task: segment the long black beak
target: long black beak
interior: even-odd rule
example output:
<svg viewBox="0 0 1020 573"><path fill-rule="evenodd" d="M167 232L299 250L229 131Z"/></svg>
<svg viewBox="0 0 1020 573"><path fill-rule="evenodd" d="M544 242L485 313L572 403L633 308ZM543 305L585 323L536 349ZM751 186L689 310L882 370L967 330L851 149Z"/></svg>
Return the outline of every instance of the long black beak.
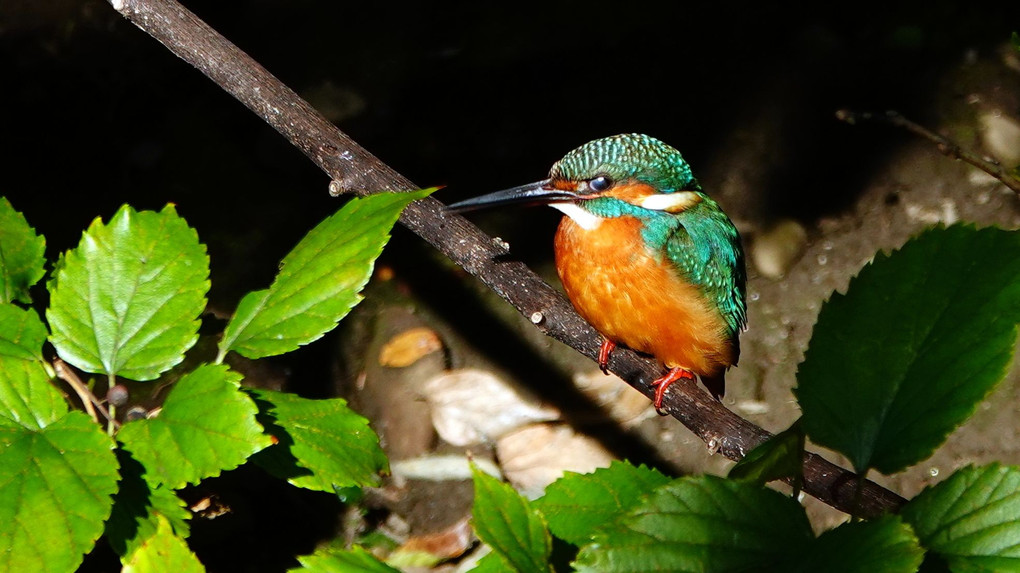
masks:
<svg viewBox="0 0 1020 573"><path fill-rule="evenodd" d="M577 195L569 191L553 188L549 179L487 194L450 205L446 208L448 211L457 213L498 206L514 204L531 205L539 205L562 201L569 201L578 199Z"/></svg>

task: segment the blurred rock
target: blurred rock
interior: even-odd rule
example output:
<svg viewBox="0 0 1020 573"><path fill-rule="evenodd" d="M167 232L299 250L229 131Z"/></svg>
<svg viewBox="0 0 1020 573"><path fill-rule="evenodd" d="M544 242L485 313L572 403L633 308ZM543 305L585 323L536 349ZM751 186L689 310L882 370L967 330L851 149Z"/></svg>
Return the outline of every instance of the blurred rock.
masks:
<svg viewBox="0 0 1020 573"><path fill-rule="evenodd" d="M384 449L391 460L397 460L421 456L432 449L436 441L436 434L419 388L421 380L431 378L446 368L446 357L440 352L390 352L391 362L406 364L397 368L380 364L380 358L388 344L392 348L394 339L422 329L429 330L422 319L406 305L389 305L381 300L375 305L361 305L359 313L345 321L345 329L353 334L344 340L350 344L342 348L345 358L341 367L345 370L344 379L351 379L347 393L354 408L372 421L372 426L380 435ZM349 343L361 339L362 344ZM418 357L409 363L412 354ZM404 340L414 340L416 334Z"/></svg>
<svg viewBox="0 0 1020 573"><path fill-rule="evenodd" d="M1008 168L1020 165L1020 76L1016 51L1007 43L996 57L982 57L972 52L944 76L936 101L936 111L941 129L935 131L949 137L957 144L973 152L987 154Z"/></svg>
<svg viewBox="0 0 1020 573"><path fill-rule="evenodd" d="M445 531L470 516L473 502L473 483L469 480L451 480L441 481L419 480L393 480L384 487L368 491L366 498L370 505L387 510L387 521L404 524L402 531L391 530L391 537L401 543L413 536L424 536Z"/></svg>
<svg viewBox="0 0 1020 573"><path fill-rule="evenodd" d="M1020 164L1020 125L1015 118L1009 116L997 109L982 113L980 117L982 140L983 146L998 160L1007 166L1015 166Z"/></svg>
<svg viewBox="0 0 1020 573"><path fill-rule="evenodd" d="M801 224L791 219L786 219L755 235L750 248L750 259L756 269L762 276L772 279L779 279L783 277L793 264L803 253L807 243L807 232Z"/></svg>

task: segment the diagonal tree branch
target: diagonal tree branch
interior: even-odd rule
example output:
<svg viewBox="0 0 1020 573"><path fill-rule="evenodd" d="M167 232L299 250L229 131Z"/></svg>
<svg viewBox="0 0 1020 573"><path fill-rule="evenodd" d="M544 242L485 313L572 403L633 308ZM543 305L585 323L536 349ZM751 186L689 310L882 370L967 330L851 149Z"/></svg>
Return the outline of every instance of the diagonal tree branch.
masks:
<svg viewBox="0 0 1020 573"><path fill-rule="evenodd" d="M407 190L419 188L350 139L268 71L174 0L110 0L113 7L129 20L196 68L270 124L332 178L330 193L351 192L364 195L382 190ZM536 324L539 329L593 359L597 356L600 339L596 331L576 314L567 300L519 261L509 260L507 247L489 237L461 216L446 213L439 201L429 198L410 204L399 221L486 284ZM710 448L736 461L772 435L732 412L692 384L674 384L667 395L663 408L706 442ZM856 475L810 452L804 459L804 491L837 509L863 517L897 510L905 501L899 496L865 479L858 493ZM653 396L649 383L662 373L660 366L621 347L612 357L610 369L647 396Z"/></svg>

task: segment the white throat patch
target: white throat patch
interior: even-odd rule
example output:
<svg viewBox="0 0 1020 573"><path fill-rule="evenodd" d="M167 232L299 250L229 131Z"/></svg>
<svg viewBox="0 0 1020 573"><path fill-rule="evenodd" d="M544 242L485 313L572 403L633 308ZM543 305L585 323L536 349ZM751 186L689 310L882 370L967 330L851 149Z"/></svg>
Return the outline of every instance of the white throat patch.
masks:
<svg viewBox="0 0 1020 573"><path fill-rule="evenodd" d="M574 203L570 202L555 202L548 205L562 212L569 217L582 228L589 231L598 227L601 223L603 219L585 210Z"/></svg>

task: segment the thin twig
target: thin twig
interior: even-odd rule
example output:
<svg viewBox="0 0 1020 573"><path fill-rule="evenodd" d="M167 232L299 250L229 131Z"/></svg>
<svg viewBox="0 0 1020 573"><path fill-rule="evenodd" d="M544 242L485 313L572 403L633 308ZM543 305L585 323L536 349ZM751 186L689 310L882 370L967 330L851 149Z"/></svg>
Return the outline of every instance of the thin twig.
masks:
<svg viewBox="0 0 1020 573"><path fill-rule="evenodd" d="M1020 180L998 162L992 159L980 156L963 148L956 143L906 118L898 112L890 110L881 115L870 112L859 112L843 109L836 112L836 118L854 126L858 121L873 121L887 123L891 125L903 128L934 143L940 152L952 158L962 160L987 173L1020 195Z"/></svg>
<svg viewBox="0 0 1020 573"><path fill-rule="evenodd" d="M78 396L88 414L96 423L100 422L96 411L93 405L94 396L84 383L80 379L68 366L62 359L55 358L53 363L55 371L58 377L68 383Z"/></svg>
<svg viewBox="0 0 1020 573"><path fill-rule="evenodd" d="M125 17L204 74L270 124L332 178L331 193L350 192L364 195L384 190L410 190L418 187L355 143L265 69L174 0L108 0ZM506 245L489 237L463 217L447 213L440 202L431 197L413 203L401 214L400 222L449 257L455 263L493 289L544 332L594 360L601 342L598 333L575 313L569 302L520 261L511 260ZM674 384L667 395L664 408L715 450L736 461L772 435L732 412L692 384ZM804 459L804 491L839 510L870 516L897 510L906 500L868 480L863 483L860 506L854 507L855 490L851 472L809 452ZM648 397L654 395L650 383L663 373L660 365L621 347L612 357L610 369Z"/></svg>
<svg viewBox="0 0 1020 573"><path fill-rule="evenodd" d="M96 411L103 416L108 424L119 425L116 421L106 409L101 402L81 380L71 367L60 358L55 358L53 363L54 369L58 377L63 380L76 392L86 411L97 423L101 423Z"/></svg>

